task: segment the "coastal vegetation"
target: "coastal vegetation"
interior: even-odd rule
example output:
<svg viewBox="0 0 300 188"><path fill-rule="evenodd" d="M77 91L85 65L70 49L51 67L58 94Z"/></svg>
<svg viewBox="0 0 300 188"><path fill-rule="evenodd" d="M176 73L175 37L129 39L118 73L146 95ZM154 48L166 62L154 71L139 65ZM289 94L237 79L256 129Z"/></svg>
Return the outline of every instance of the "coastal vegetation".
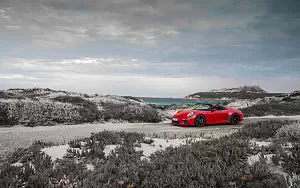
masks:
<svg viewBox="0 0 300 188"><path fill-rule="evenodd" d="M17 150L9 155L0 169L0 187L77 187L89 188L98 187L222 187L259 188L263 187L282 188L295 188L300 186L299 169L300 164L299 157L299 134L300 126L299 122L285 121L265 121L247 125L234 134L216 139L202 139L194 140L187 138L181 144L165 148L163 143L177 143L171 138L166 138L165 142L156 138L149 138L139 133L115 132L106 131L93 134L87 138L70 141L67 145L56 146L52 143L37 141L30 147ZM63 149L63 156L57 159L50 155L53 149L59 150ZM147 155L147 149L154 147L164 148Z"/></svg>
<svg viewBox="0 0 300 188"><path fill-rule="evenodd" d="M114 120L132 122L159 122L161 118L156 110L143 102L133 98L108 95L90 95L72 92L49 90L51 89L44 89L37 88L33 89L13 89L0 92L0 125L11 126L17 124L22 124L26 126L42 126L60 124L74 124L100 122Z"/></svg>

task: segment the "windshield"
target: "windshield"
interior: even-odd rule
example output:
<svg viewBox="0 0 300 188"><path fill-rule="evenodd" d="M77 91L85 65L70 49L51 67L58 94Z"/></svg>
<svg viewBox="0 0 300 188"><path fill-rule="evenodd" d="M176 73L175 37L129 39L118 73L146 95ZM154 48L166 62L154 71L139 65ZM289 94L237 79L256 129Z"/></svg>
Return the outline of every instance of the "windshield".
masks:
<svg viewBox="0 0 300 188"><path fill-rule="evenodd" d="M210 110L212 106L213 105L205 104L199 104L201 105L197 105L194 109L195 110Z"/></svg>

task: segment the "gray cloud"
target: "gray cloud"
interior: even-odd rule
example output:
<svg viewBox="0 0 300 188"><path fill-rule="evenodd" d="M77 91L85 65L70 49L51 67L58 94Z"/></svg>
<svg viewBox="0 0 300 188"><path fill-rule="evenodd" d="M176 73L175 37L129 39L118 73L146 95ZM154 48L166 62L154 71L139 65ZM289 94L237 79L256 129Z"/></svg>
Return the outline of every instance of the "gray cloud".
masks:
<svg viewBox="0 0 300 188"><path fill-rule="evenodd" d="M21 80L24 86L46 86L61 87L69 85L73 82L78 83L87 90L92 90L97 82L106 83L111 79L112 86L106 85L101 92L109 91L122 94L127 88L134 88L134 92L141 95L138 86L152 95L162 95L166 96L174 92L184 95L190 87L192 91L250 84L260 84L271 91L291 91L290 81L299 82L300 60L299 2L291 0L285 1L221 0L190 0L186 1L174 0L104 0L100 1L88 0L5 0L0 2L0 86L6 87L19 85ZM148 91L144 85L154 86L155 81L161 82L155 91ZM85 80L91 79L91 85L84 85L80 79ZM184 91L178 91L176 83L184 85ZM271 86L275 79L281 86ZM276 77L283 78L280 83ZM138 84L132 84L139 79ZM184 81L179 80L184 77Z"/></svg>
<svg viewBox="0 0 300 188"><path fill-rule="evenodd" d="M76 44L99 38L111 40L112 39L119 39L133 42L148 43L153 43L158 37L170 35L171 36L178 34L176 24L161 20L164 15L173 12L189 11L189 5L185 6L181 6L182 3L178 4L173 4L173 0L168 0L159 6L162 10L153 7L155 1L145 3L137 1L128 1L128 3L123 3L119 1L95 1L91 0L83 1L68 1L70 0L58 1L54 0L48 1L37 1L33 0L23 1L12 0L2 6L1 5L0 25L9 30L26 32L32 37L34 44L39 44L44 45L43 41L49 42L56 46L70 44Z"/></svg>
<svg viewBox="0 0 300 188"><path fill-rule="evenodd" d="M181 29L187 28L192 29L206 29L230 26L240 24L239 20L233 20L224 16L217 18L209 17L210 11L214 11L213 4L207 1L200 2L200 6L196 6L191 2L172 0L157 1L139 0L128 0L124 1L116 0L108 0L100 1L88 0L84 1L76 0L28 0L24 1L14 0L8 0L1 5L0 25L8 30L26 32L32 39L34 45L41 46L45 46L49 45L55 47L78 44L99 39L112 40L123 40L134 43L154 44L163 37L179 35Z"/></svg>
<svg viewBox="0 0 300 188"><path fill-rule="evenodd" d="M263 40L266 40L271 43L286 44L294 44L299 43L300 39L300 1L289 0L283 1L277 0L272 1L265 1L266 12L261 16L257 16L255 20L248 25L257 31L258 31L261 36Z"/></svg>

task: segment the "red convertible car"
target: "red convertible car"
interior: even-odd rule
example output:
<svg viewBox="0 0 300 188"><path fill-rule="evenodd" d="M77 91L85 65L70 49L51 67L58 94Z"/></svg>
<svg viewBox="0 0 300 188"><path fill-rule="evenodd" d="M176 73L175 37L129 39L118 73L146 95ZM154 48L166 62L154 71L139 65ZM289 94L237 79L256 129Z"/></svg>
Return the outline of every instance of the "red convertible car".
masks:
<svg viewBox="0 0 300 188"><path fill-rule="evenodd" d="M194 126L198 127L203 126L209 124L218 124L229 123L235 125L239 123L239 122L243 120L243 113L240 111L229 107L209 104L197 104L195 109L184 110L180 110L175 113L172 117L172 124L174 125L187 126Z"/></svg>

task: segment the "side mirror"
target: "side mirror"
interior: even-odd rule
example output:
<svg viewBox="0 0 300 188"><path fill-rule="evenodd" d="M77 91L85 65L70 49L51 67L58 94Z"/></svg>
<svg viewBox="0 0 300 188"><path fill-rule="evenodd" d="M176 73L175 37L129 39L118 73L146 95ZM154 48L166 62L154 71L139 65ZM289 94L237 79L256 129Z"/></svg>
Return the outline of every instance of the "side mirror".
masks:
<svg viewBox="0 0 300 188"><path fill-rule="evenodd" d="M218 109L214 108L210 111L213 112L218 111L216 110Z"/></svg>

